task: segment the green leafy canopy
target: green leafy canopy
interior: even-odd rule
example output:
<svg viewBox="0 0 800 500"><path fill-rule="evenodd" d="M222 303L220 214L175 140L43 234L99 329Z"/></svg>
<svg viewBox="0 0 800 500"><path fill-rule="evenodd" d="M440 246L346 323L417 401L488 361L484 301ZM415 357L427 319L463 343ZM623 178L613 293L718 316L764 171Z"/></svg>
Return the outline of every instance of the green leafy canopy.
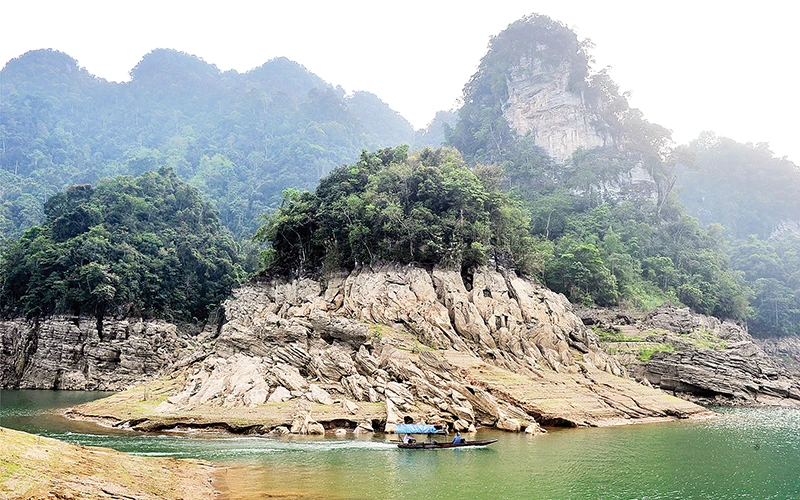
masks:
<svg viewBox="0 0 800 500"><path fill-rule="evenodd" d="M292 275L347 268L384 261L438 265L461 269L486 264L492 259L499 264L525 272L531 272L536 261L533 241L529 235L530 219L527 212L516 199L502 193L468 169L457 151L449 148L434 150L426 148L409 156L407 146L381 149L373 153L363 152L358 162L339 167L321 181L315 192L286 191L283 204L256 233L256 240L270 243L271 247L265 254L264 267L267 272Z"/></svg>
<svg viewBox="0 0 800 500"><path fill-rule="evenodd" d="M21 238L7 246L0 260L0 307L4 315L36 317L63 313L93 315L100 319L106 315L153 316L184 320L205 320L211 310L225 298L244 275L239 265L235 244L220 222L217 214L195 189L180 181L170 168L133 177L118 177L98 182L98 186L77 185L50 198L45 205L45 222L25 232Z"/></svg>

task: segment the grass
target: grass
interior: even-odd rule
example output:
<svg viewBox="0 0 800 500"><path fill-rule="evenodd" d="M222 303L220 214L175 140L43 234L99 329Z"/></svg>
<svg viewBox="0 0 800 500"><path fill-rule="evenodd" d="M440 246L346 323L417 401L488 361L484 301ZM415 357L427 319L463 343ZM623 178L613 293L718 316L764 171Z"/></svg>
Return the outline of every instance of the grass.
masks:
<svg viewBox="0 0 800 500"><path fill-rule="evenodd" d="M698 348L703 348L715 350L723 350L727 347L727 342L721 339L705 328L701 328L691 333L688 337Z"/></svg>
<svg viewBox="0 0 800 500"><path fill-rule="evenodd" d="M638 355L638 360L645 362L649 361L656 352L672 352L676 350L672 345L668 344L661 344L657 345L644 346L640 349Z"/></svg>
<svg viewBox="0 0 800 500"><path fill-rule="evenodd" d="M384 336L386 334L391 332L391 329L384 325L377 323L370 323L368 326L371 341L380 342Z"/></svg>
<svg viewBox="0 0 800 500"><path fill-rule="evenodd" d="M597 327L593 327L592 329L594 333L598 335L600 341L605 343L612 342L642 342L646 341L646 336L628 336L618 330L610 330Z"/></svg>

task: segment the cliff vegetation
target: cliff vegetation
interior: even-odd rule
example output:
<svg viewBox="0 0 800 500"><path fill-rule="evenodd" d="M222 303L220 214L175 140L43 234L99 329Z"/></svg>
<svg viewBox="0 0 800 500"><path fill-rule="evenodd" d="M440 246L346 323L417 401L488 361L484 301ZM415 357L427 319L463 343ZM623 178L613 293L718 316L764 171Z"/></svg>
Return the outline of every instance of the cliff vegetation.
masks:
<svg viewBox="0 0 800 500"><path fill-rule="evenodd" d="M536 265L537 254L529 234L530 218L521 203L491 185L491 179L482 180L466 166L459 153L453 149L427 149L408 155L408 146L363 153L357 163L339 167L321 181L315 192L287 191L282 205L256 234L256 239L272 244L264 254L264 267L267 272L298 276L322 270L336 271L384 261L443 266L467 271L492 261L523 272L531 272Z"/></svg>
<svg viewBox="0 0 800 500"><path fill-rule="evenodd" d="M494 170L502 188L523 200L531 215L530 233L541 256L537 276L552 289L566 294L574 302L586 305L619 306L649 309L664 303L683 304L700 313L741 320L748 316L750 292L741 275L731 268L723 235L719 226L704 228L684 210L673 191L679 166L693 166L693 155L686 147L674 147L669 131L644 119L641 113L628 105L626 97L605 71L592 71L589 41L581 41L564 25L542 15L524 17L493 38L477 72L464 88L464 103L455 126L447 131L448 142L461 150L475 171Z"/></svg>
<svg viewBox="0 0 800 500"><path fill-rule="evenodd" d="M54 314L93 315L101 322L104 316L160 317L185 321L204 321L244 275L238 261L237 248L230 235L223 227L215 210L196 190L178 179L176 173L168 168L134 177L117 177L99 182L97 186L77 185L50 198L44 207L45 217L43 224L27 230L20 239L7 247L0 258L0 311L6 316L40 317Z"/></svg>

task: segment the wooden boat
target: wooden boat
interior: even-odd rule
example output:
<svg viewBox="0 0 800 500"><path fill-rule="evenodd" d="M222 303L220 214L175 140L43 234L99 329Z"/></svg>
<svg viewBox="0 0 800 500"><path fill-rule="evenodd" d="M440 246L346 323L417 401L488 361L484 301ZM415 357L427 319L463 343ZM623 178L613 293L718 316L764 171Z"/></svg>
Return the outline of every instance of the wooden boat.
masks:
<svg viewBox="0 0 800 500"><path fill-rule="evenodd" d="M429 442L412 440L409 442L400 441L397 446L402 449L421 449L425 450L436 449L448 449L455 448L485 446L495 442L498 440L481 440L467 441L462 439L460 443L446 442L440 442L432 441L432 435L437 434L445 434L445 430L441 426L437 426L425 424L396 424L396 434L423 434L429 436Z"/></svg>
<svg viewBox="0 0 800 500"><path fill-rule="evenodd" d="M458 448L465 447L469 447L486 446L496 442L496 438L491 440L482 440L466 441L461 443L441 442L437 442L433 441L429 442L399 443L397 448L406 449L421 449L425 450Z"/></svg>

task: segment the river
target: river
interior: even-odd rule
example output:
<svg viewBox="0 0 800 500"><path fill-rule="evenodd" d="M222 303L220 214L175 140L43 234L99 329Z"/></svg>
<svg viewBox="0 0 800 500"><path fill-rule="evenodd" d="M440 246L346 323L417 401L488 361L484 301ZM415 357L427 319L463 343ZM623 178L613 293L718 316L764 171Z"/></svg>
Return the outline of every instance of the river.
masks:
<svg viewBox="0 0 800 500"><path fill-rule="evenodd" d="M537 437L493 431L478 432L477 438L500 440L488 448L428 451L400 450L387 441L391 436L328 438L293 437L277 439L228 435L144 434L103 428L90 423L63 420L53 409L77 404L105 395L101 393L54 391L1 391L0 396L0 425L86 445L108 447L138 455L205 459L222 466L220 476L230 489L223 498L256 498L262 493L285 498L361 499L379 498L396 499L681 499L800 498L800 410L775 408L743 409L717 408L717 419L586 429L556 429Z"/></svg>

